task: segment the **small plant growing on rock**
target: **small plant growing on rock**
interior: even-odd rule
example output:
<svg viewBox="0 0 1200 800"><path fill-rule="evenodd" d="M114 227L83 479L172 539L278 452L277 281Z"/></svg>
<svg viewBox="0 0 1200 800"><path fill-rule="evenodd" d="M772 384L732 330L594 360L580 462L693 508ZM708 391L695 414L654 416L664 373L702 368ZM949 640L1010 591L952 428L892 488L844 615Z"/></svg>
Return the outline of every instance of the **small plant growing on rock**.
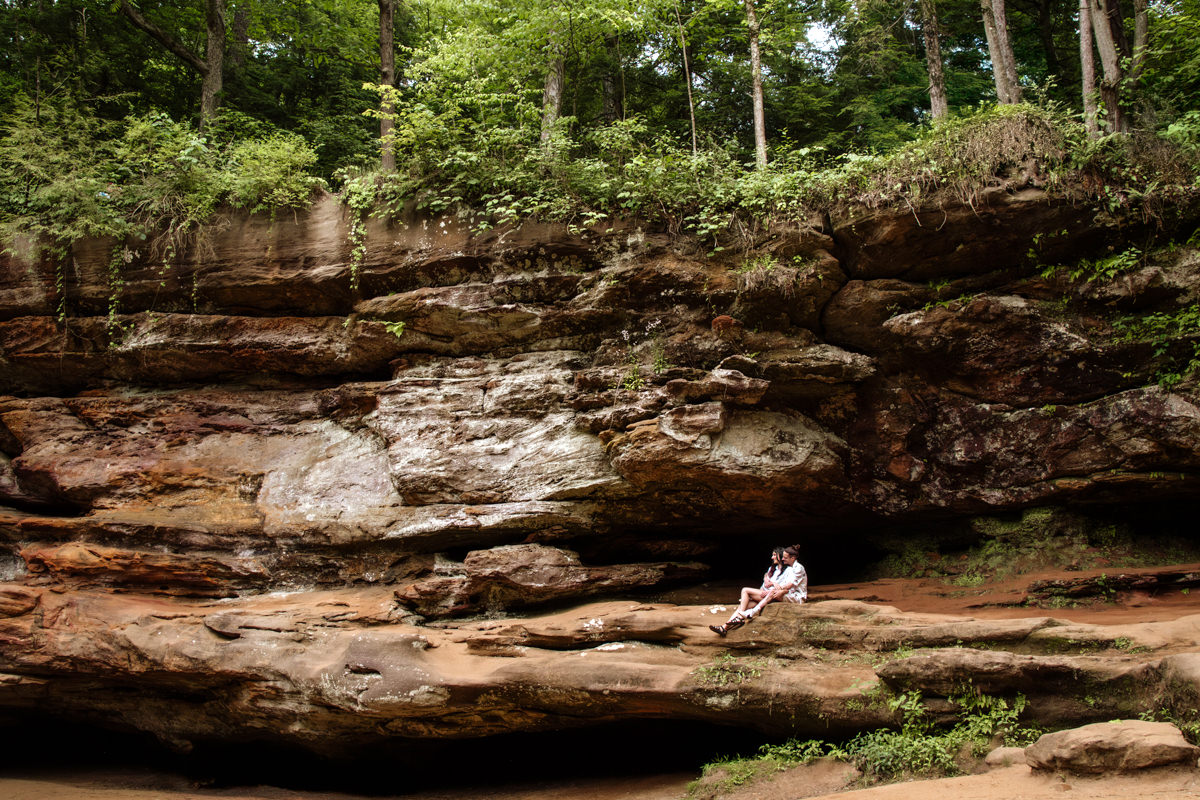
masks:
<svg viewBox="0 0 1200 800"><path fill-rule="evenodd" d="M738 274L738 293L758 293L764 291L774 291L786 298L790 298L795 294L797 283L801 274L799 269L781 265L775 257L769 254L765 254L747 260L734 271Z"/></svg>
<svg viewBox="0 0 1200 800"><path fill-rule="evenodd" d="M1161 365L1154 376L1160 384L1169 391L1185 379L1200 372L1200 317L1200 305L1194 305L1172 312L1158 312L1142 316L1129 316L1118 319L1113 326L1120 337L1126 341L1139 340L1148 342L1152 347L1155 358L1160 360Z"/></svg>
<svg viewBox="0 0 1200 800"><path fill-rule="evenodd" d="M718 655L713 664L699 667L691 673L702 683L723 688L732 685L740 685L760 676L762 669L769 665L765 659L750 659L740 660L727 652Z"/></svg>

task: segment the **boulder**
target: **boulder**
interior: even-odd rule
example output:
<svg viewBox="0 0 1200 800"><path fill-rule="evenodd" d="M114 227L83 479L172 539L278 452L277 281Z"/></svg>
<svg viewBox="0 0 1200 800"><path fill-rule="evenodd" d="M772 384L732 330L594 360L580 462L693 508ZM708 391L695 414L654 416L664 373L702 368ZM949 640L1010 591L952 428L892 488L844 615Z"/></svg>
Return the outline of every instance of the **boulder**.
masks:
<svg viewBox="0 0 1200 800"><path fill-rule="evenodd" d="M1133 720L1122 720L1095 724L1044 735L1025 750L1027 763L1036 770L1057 770L1085 774L1097 774L1109 772L1129 772L1146 768L1183 765L1195 767L1200 756L1200 748L1187 743L1178 727L1168 723Z"/></svg>
<svg viewBox="0 0 1200 800"><path fill-rule="evenodd" d="M495 612L513 609L525 609L557 602L619 592L628 593L655 587L666 582L700 578L709 570L705 565L696 563L623 564L606 566L584 566L575 552L538 544L520 544L469 552L462 564L441 560L430 575L396 590L396 599L424 616L435 618L482 611Z"/></svg>

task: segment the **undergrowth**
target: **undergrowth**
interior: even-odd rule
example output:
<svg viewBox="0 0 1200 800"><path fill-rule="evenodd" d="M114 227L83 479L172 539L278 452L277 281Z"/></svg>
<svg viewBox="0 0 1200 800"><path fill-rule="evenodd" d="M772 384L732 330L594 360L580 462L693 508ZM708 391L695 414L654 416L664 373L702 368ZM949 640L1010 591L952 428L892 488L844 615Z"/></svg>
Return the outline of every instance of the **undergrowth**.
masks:
<svg viewBox="0 0 1200 800"><path fill-rule="evenodd" d="M116 242L113 259L127 265L138 254L164 260L169 265L197 245L196 234L215 222L222 208L244 208L256 213L307 206L321 181L308 173L318 159L315 151L297 134L278 131L229 111L203 135L187 123L176 122L160 112L106 122L85 109L67 104L41 104L36 110L27 100L16 98L14 112L0 122L0 244L9 249L23 238L35 249L48 249L62 261L73 241L93 237L109 237Z"/></svg>
<svg viewBox="0 0 1200 800"><path fill-rule="evenodd" d="M396 119L395 144L400 169L386 175L365 167L337 174L341 198L350 210L350 284L356 289L365 254L366 218L412 211L457 214L476 230L533 219L565 223L570 227L602 226L613 218L642 219L697 236L713 253L731 245L749 246L757 232L816 214L877 207L932 208L947 200L975 204L989 187L1037 184L1063 197L1086 201L1115 214L1153 216L1181 198L1197 193L1196 166L1170 141L1119 136L1090 141L1076 122L1059 110L1029 105L983 107L923 129L915 139L888 153L833 155L805 148L782 152L764 169L741 163L732 150L712 142L694 153L634 117L572 137L565 125L544 143L535 124L496 125L410 108ZM58 264L59 312L63 315L64 265L71 243L86 237L109 237L134 254L133 266L155 258L169 265L198 249L197 237L228 207L263 212L305 207L323 182L310 174L318 156L302 137L227 111L202 133L159 112L109 122L67 102L37 107L19 97L0 126L0 241L7 248L33 245L51 250ZM769 288L791 293L807 266L761 261L738 275L741 291Z"/></svg>
<svg viewBox="0 0 1200 800"><path fill-rule="evenodd" d="M1200 374L1200 305L1193 304L1174 311L1163 311L1140 315L1123 317L1117 320L1114 326L1120 336L1127 340L1139 340L1148 342L1159 365L1154 376L1164 388L1171 389L1186 379Z"/></svg>
<svg viewBox="0 0 1200 800"><path fill-rule="evenodd" d="M1050 568L1078 570L1102 567L1130 567L1188 562L1200 555L1185 530L1176 535L1165 532L1150 542L1137 538L1124 524L1048 508L1031 508L1011 516L978 517L971 520L969 531L956 534L959 540L969 536L973 541L969 546L945 547L935 536L907 537L903 544L873 567L870 573L875 577L940 578L953 585L969 589L991 582Z"/></svg>
<svg viewBox="0 0 1200 800"><path fill-rule="evenodd" d="M929 206L946 199L974 204L988 186L1034 181L1063 196L1090 198L1108 210L1150 213L1178 196L1192 192L1194 165L1177 147L1159 141L1153 146L1121 136L1091 142L1077 123L1060 111L1025 104L980 108L923 130L916 140L888 153L829 155L807 148L781 153L766 168L753 169L713 142L696 153L669 138L650 136L648 126L634 116L574 139L560 129L550 143L542 143L533 127L481 127L466 120L410 110L396 119L396 144L403 169L389 176L370 171L344 175L343 197L373 196L376 213L390 216L411 207L433 213L459 213L479 229L535 218L582 226L595 225L616 216L658 220L674 231L689 231L720 249L729 235L749 236L762 226L838 209Z"/></svg>
<svg viewBox="0 0 1200 800"><path fill-rule="evenodd" d="M915 691L898 694L887 702L889 708L900 720L899 727L865 731L844 742L793 739L778 745L763 745L752 758L732 757L719 759L704 766L701 778L689 785L688 795L695 800L707 800L774 773L824 758L831 758L851 763L861 772L864 783L877 783L915 777L945 777L961 773L992 748L1004 745L1027 746L1045 731L1035 726L1023 725L1018 721L1027 703L1022 694L1008 699L965 690L949 699L959 708L958 720L950 727L939 727L927 715L921 694Z"/></svg>

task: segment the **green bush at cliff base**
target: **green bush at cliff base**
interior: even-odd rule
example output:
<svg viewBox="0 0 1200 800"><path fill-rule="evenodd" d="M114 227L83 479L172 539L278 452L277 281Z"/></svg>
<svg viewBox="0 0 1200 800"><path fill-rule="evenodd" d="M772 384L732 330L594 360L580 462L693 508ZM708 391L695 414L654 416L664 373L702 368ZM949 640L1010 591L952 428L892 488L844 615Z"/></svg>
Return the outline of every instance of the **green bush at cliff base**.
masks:
<svg viewBox="0 0 1200 800"><path fill-rule="evenodd" d="M701 778L689 785L689 797L699 800L711 800L736 787L821 758L833 758L852 763L862 773L864 782L876 783L912 777L943 777L958 774L973 760L985 755L991 748L1003 745L1026 746L1044 732L1039 727L1020 724L1019 718L1027 703L1022 694L1009 699L976 693L969 690L950 698L963 712L951 728L938 728L928 719L920 692L907 692L896 695L887 701L888 708L900 718L900 727L862 732L842 744L816 740L791 740L779 745L765 745L751 758L724 758L705 765Z"/></svg>

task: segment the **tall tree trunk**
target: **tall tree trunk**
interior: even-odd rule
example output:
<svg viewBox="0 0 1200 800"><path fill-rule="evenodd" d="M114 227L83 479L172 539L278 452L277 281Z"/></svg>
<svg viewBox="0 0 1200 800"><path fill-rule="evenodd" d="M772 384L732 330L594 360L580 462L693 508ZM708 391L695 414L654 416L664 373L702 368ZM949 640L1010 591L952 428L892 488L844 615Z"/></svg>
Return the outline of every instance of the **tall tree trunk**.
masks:
<svg viewBox="0 0 1200 800"><path fill-rule="evenodd" d="M541 127L540 141L544 145L550 141L555 126L561 116L565 75L565 62L556 31L551 31L550 59L544 84L543 101L543 111Z"/></svg>
<svg viewBox="0 0 1200 800"><path fill-rule="evenodd" d="M1008 84L1011 103L1020 103L1022 91L1019 82L1019 78L1015 63L1015 57L1009 40L1005 0L991 0L998 42L998 48L1003 60L1003 66Z"/></svg>
<svg viewBox="0 0 1200 800"><path fill-rule="evenodd" d="M1095 41L1103 69L1103 78L1100 83L1100 95L1105 107L1105 111L1111 132L1128 132L1129 124L1120 104L1120 88L1124 78L1122 59L1126 54L1121 51L1120 38L1114 34L1110 13L1110 0L1089 0L1093 30L1095 35Z"/></svg>
<svg viewBox="0 0 1200 800"><path fill-rule="evenodd" d="M1053 13L1054 3L1050 0L1039 0L1038 9L1038 20L1039 36L1046 59L1047 70L1051 75L1056 75L1062 72L1061 60L1054 42L1055 22Z"/></svg>
<svg viewBox="0 0 1200 800"><path fill-rule="evenodd" d="M687 94L693 156L698 155L698 139L693 96L692 91L692 80L685 31L682 21L678 0L676 0L674 8L677 23L683 62Z"/></svg>
<svg viewBox="0 0 1200 800"><path fill-rule="evenodd" d="M206 56L203 60L169 34L147 19L127 0L120 0L120 10L133 24L182 60L202 77L200 123L201 129L211 120L219 104L223 81L223 66L225 51L225 37L226 29L224 0L206 0Z"/></svg>
<svg viewBox="0 0 1200 800"><path fill-rule="evenodd" d="M226 40L225 0L206 0L206 69L203 75L201 95L200 128L204 129L215 115L218 106L223 85L223 68Z"/></svg>
<svg viewBox="0 0 1200 800"><path fill-rule="evenodd" d="M1084 112L1084 122L1089 138L1095 139L1099 135L1095 62L1090 0L1079 0L1079 30L1082 96Z"/></svg>
<svg viewBox="0 0 1200 800"><path fill-rule="evenodd" d="M948 106L939 38L939 26L935 4L935 0L920 0L919 4L922 31L925 47L925 54L929 79L929 89L932 118L936 120L945 119L948 115Z"/></svg>
<svg viewBox="0 0 1200 800"><path fill-rule="evenodd" d="M1149 34L1148 25L1148 0L1134 0L1134 39L1132 49L1132 62L1130 78L1136 83L1140 81L1144 66Z"/></svg>
<svg viewBox="0 0 1200 800"><path fill-rule="evenodd" d="M239 5L234 13L231 35L232 46L229 55L229 63L236 71L244 67L249 52L249 33L250 17L248 5Z"/></svg>
<svg viewBox="0 0 1200 800"><path fill-rule="evenodd" d="M759 47L760 29L753 0L744 0L745 4L750 43L750 59L752 78L754 128L756 163L760 169L767 165L767 151L765 125L765 114L762 83L761 56Z"/></svg>
<svg viewBox="0 0 1200 800"><path fill-rule="evenodd" d="M623 117L622 101L618 89L618 77L621 64L619 46L619 40L616 34L609 34L604 37L604 41L607 55L607 61L602 77L602 99L603 103L602 114L605 123L611 125Z"/></svg>
<svg viewBox="0 0 1200 800"><path fill-rule="evenodd" d="M381 64L380 82L383 87L395 87L395 63L394 30L395 0L378 0L380 26L379 31L379 40ZM381 148L381 170L385 173L395 172L396 160L393 137L395 106L386 90L382 97L380 124Z"/></svg>
<svg viewBox="0 0 1200 800"><path fill-rule="evenodd" d="M986 38L991 62L998 101L1004 104L1013 103L1012 94L1004 57L1001 51L1000 41L991 0L981 0L981 7Z"/></svg>

